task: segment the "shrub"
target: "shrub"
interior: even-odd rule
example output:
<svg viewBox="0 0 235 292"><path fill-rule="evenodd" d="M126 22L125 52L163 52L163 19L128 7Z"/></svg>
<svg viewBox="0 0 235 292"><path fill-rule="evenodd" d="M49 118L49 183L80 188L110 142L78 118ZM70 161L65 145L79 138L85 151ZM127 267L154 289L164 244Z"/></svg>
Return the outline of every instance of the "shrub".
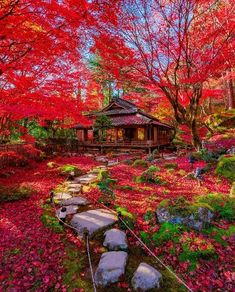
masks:
<svg viewBox="0 0 235 292"><path fill-rule="evenodd" d="M43 152L40 150L36 148L32 145L31 144L27 144L22 147L22 154L26 157L30 159L33 159L37 161L41 161L43 158Z"/></svg>
<svg viewBox="0 0 235 292"><path fill-rule="evenodd" d="M231 181L235 181L235 156L221 156L221 158L220 158L216 168L216 173L225 177L231 180Z"/></svg>
<svg viewBox="0 0 235 292"><path fill-rule="evenodd" d="M204 196L200 196L197 200L201 203L205 203L212 207L217 213L219 217L225 219L229 221L234 221L235 219L235 202L234 198L228 195L221 194L215 193L211 193L213 194L208 194Z"/></svg>
<svg viewBox="0 0 235 292"><path fill-rule="evenodd" d="M160 167L150 166L147 170L142 173L141 176L137 176L135 180L137 183L141 183L145 182L148 183L165 184L165 183L160 177L156 176L155 172L160 170Z"/></svg>
<svg viewBox="0 0 235 292"><path fill-rule="evenodd" d="M176 169L178 166L178 164L176 163L165 163L164 166L165 169Z"/></svg>
<svg viewBox="0 0 235 292"><path fill-rule="evenodd" d="M26 158L25 158L21 155L13 151L9 151L5 152L1 152L0 155L0 162L1 166L24 166L28 164L28 162Z"/></svg>
<svg viewBox="0 0 235 292"><path fill-rule="evenodd" d="M29 186L25 184L20 184L22 185L8 186L9 187L4 186L0 186L0 202L8 202L15 201L28 198L33 192L33 189Z"/></svg>
<svg viewBox="0 0 235 292"><path fill-rule="evenodd" d="M148 166L147 162L141 159L136 159L132 165L134 167L139 167L146 168Z"/></svg>
<svg viewBox="0 0 235 292"><path fill-rule="evenodd" d="M72 172L74 172L75 176L78 176L82 174L82 170L81 170L77 167L73 165L65 164L67 165L64 165L60 167L59 166L60 174L63 175L68 175Z"/></svg>

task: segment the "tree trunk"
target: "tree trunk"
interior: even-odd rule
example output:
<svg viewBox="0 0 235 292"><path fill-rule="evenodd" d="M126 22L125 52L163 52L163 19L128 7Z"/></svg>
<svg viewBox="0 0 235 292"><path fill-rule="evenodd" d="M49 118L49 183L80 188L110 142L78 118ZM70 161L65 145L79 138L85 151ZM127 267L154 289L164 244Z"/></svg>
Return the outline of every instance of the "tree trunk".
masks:
<svg viewBox="0 0 235 292"><path fill-rule="evenodd" d="M197 129L196 120L194 120L191 125L192 141L192 143L196 150L200 150L202 146L201 140L198 133Z"/></svg>

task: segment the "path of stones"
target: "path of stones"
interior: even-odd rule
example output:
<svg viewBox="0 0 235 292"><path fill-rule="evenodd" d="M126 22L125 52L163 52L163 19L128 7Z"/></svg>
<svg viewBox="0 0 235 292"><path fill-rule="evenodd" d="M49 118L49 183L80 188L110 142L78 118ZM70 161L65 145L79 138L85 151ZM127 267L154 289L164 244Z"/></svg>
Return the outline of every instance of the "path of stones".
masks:
<svg viewBox="0 0 235 292"><path fill-rule="evenodd" d="M117 164L115 161L106 161L106 157L98 157L97 161L104 163L105 162L107 166L103 165L95 168L88 173L84 175L77 177L72 181L67 181L66 186L68 191L64 193L56 193L54 197L55 202L60 203L61 208L57 210L57 215L62 207L65 206L67 215L73 215L71 222L69 224L75 228L79 236L83 236L85 230L89 232L89 236L95 235L96 232L105 231L104 235L105 237L103 244L108 250L108 252L104 252L101 256L98 266L95 271L95 282L98 287L104 287L112 283L118 282L121 276L125 275L125 269L127 264L128 254L127 252L128 248L127 238L125 232L115 228L111 228L118 220L117 214L106 209L96 209L92 208L92 204L84 197L80 196L82 191L83 186L97 181L98 170L102 169L105 170ZM136 269L131 281L132 286L134 290L146 291L159 287L162 276L158 271L146 263L142 262ZM88 211L78 213L79 209L79 206L88 206Z"/></svg>

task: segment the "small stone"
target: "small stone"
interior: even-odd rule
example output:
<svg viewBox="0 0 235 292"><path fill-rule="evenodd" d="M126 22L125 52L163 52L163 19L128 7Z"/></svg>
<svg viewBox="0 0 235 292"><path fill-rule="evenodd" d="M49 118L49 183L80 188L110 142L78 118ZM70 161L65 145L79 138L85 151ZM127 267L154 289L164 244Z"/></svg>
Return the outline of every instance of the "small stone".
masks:
<svg viewBox="0 0 235 292"><path fill-rule="evenodd" d="M105 232L105 239L103 245L109 249L110 250L116 251L119 250L127 250L128 247L127 242L126 233L118 229L112 229Z"/></svg>
<svg viewBox="0 0 235 292"><path fill-rule="evenodd" d="M89 204L89 201L88 203L87 199L80 197L72 197L68 199L63 201L62 203L61 201L61 205L67 206L68 205L77 205L84 206Z"/></svg>
<svg viewBox="0 0 235 292"><path fill-rule="evenodd" d="M113 251L111 252L107 252L102 254L98 267L95 273L95 281L98 286L102 286L103 287L108 285L109 284L113 283L118 282L120 277L125 274L125 269L128 256L127 252L121 251Z"/></svg>
<svg viewBox="0 0 235 292"><path fill-rule="evenodd" d="M73 205L70 205L66 206L66 214L69 215L77 213L78 207L78 206ZM57 215L59 215L59 213L61 209L61 208L56 211Z"/></svg>
<svg viewBox="0 0 235 292"><path fill-rule="evenodd" d="M54 200L61 201L66 200L72 198L72 196L68 193L56 193L53 197Z"/></svg>
<svg viewBox="0 0 235 292"><path fill-rule="evenodd" d="M159 288L160 286L160 281L162 277L161 273L149 265L143 262L143 263L140 264L135 272L133 277L131 281L134 290L146 291L150 289Z"/></svg>
<svg viewBox="0 0 235 292"><path fill-rule="evenodd" d="M118 219L116 214L105 209L99 209L95 210L87 210L89 211L79 213L74 215L71 221L71 225L75 227L77 230L78 234L82 236L84 232L84 230L88 230L89 234L90 235L94 235L92 234L96 232L104 229L116 223Z"/></svg>
<svg viewBox="0 0 235 292"><path fill-rule="evenodd" d="M80 189L76 188L70 188L69 187L68 192L71 193L77 194L81 192L81 187Z"/></svg>

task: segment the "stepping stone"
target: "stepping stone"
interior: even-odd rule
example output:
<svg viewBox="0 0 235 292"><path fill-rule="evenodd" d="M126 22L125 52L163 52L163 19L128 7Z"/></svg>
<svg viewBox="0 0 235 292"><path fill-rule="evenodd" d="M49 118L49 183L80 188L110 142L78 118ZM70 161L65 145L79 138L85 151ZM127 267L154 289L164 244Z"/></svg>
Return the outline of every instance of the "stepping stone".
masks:
<svg viewBox="0 0 235 292"><path fill-rule="evenodd" d="M72 197L68 199L63 201L62 203L61 201L61 205L66 206L73 205L84 206L89 204L88 200L84 198L80 197Z"/></svg>
<svg viewBox="0 0 235 292"><path fill-rule="evenodd" d="M68 188L75 188L79 189L80 188L81 190L81 184L77 183L72 183L74 182L70 183L67 184Z"/></svg>
<svg viewBox="0 0 235 292"><path fill-rule="evenodd" d="M108 161L107 167L108 166L109 167L113 166L118 165L119 162L117 161Z"/></svg>
<svg viewBox="0 0 235 292"><path fill-rule="evenodd" d="M128 256L129 255L125 252L121 251L114 251L110 252L107 252L102 254L98 267L95 273L95 281L98 286L105 286L112 283L118 282L120 277L125 274L125 269Z"/></svg>
<svg viewBox="0 0 235 292"><path fill-rule="evenodd" d="M116 251L119 250L127 250L128 247L127 242L126 233L118 229L112 229L107 231L106 231L104 235L105 235L105 239L103 245L109 249L110 250Z"/></svg>
<svg viewBox="0 0 235 292"><path fill-rule="evenodd" d="M85 212L79 213L74 215L71 221L72 226L74 226L77 230L78 234L82 236L85 230L87 229L89 233L89 235L91 235L96 232L104 229L112 225L117 222L118 219L116 214L105 209L98 209L96 210L89 210Z"/></svg>
<svg viewBox="0 0 235 292"><path fill-rule="evenodd" d="M86 175L85 175L75 178L74 182L75 181L82 184L86 184L94 182L97 180L97 175L93 174L88 174Z"/></svg>
<svg viewBox="0 0 235 292"><path fill-rule="evenodd" d="M66 200L72 198L72 196L68 193L56 193L53 198L54 200L61 201Z"/></svg>
<svg viewBox="0 0 235 292"><path fill-rule="evenodd" d="M106 156L96 156L95 159L97 162L107 162L107 160L108 160Z"/></svg>
<svg viewBox="0 0 235 292"><path fill-rule="evenodd" d="M70 205L66 206L66 215L69 215L77 213L78 207L78 206L73 205ZM59 213L61 209L62 208L59 208L56 212L58 216L59 214Z"/></svg>
<svg viewBox="0 0 235 292"><path fill-rule="evenodd" d="M162 279L162 275L155 269L149 265L143 262L140 264L135 272L133 277L131 281L134 290L139 291L146 291L150 289L159 288L160 286L160 280Z"/></svg>
<svg viewBox="0 0 235 292"><path fill-rule="evenodd" d="M69 187L68 192L73 193L80 193L81 189L82 188L78 189L80 188L70 188Z"/></svg>

